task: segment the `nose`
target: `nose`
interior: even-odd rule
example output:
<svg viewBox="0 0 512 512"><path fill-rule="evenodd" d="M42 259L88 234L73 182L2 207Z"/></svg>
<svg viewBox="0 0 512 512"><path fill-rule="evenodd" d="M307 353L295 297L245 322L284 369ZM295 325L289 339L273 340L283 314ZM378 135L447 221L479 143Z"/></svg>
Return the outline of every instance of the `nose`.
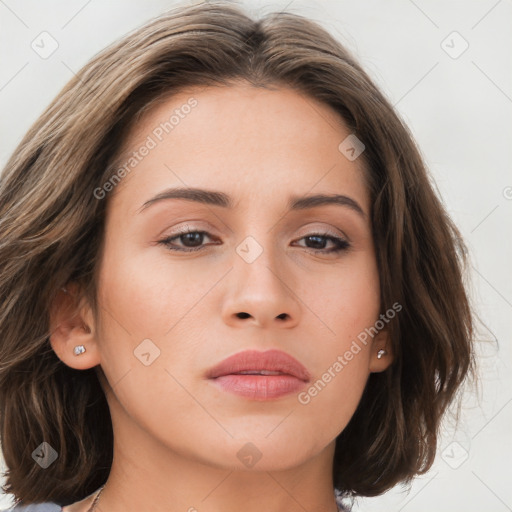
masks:
<svg viewBox="0 0 512 512"><path fill-rule="evenodd" d="M244 257L243 252L235 252L233 259L233 267L224 284L225 290L222 312L222 316L225 323L234 327L238 327L250 325L265 328L277 327L282 328L290 328L297 325L301 311L301 301L295 292L296 282L290 268L286 268L285 256L265 247L253 261Z"/></svg>

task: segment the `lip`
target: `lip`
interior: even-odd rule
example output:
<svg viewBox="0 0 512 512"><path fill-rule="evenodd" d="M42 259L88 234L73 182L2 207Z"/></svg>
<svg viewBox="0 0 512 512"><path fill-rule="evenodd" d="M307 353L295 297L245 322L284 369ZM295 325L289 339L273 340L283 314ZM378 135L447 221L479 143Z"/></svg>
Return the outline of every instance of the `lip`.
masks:
<svg viewBox="0 0 512 512"><path fill-rule="evenodd" d="M271 400L298 391L311 379L309 372L303 365L290 355L282 351L274 349L265 351L249 350L237 353L222 361L207 372L206 377L225 391L256 400ZM268 374L243 374L239 372L265 372Z"/></svg>

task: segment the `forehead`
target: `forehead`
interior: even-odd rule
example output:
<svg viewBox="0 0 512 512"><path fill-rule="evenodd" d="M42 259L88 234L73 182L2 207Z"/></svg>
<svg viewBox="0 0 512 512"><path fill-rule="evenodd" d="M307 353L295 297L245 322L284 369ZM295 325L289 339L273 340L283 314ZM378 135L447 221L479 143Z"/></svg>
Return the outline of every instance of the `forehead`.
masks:
<svg viewBox="0 0 512 512"><path fill-rule="evenodd" d="M141 195L148 195L166 186L201 186L217 189L221 188L231 195L236 196L261 194L269 198L278 191L300 194L319 191L352 192L363 205L367 200L362 159L350 161L340 152L339 145L350 133L340 115L322 102L289 88L274 86L263 88L243 83L229 86L193 87L170 96L153 105L132 128L124 143L117 163L121 166L128 164L129 172L114 192L113 203L128 201L131 205Z"/></svg>

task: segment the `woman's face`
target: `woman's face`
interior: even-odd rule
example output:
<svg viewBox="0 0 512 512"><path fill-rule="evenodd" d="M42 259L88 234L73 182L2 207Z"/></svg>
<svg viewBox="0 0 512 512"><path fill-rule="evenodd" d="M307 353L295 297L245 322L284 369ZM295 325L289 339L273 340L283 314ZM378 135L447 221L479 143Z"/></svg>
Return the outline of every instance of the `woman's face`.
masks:
<svg viewBox="0 0 512 512"><path fill-rule="evenodd" d="M391 358L375 358L384 330L374 340L362 334L379 320L379 280L371 231L369 197L363 176L362 159L343 142L350 134L336 113L328 107L288 89L264 89L242 84L236 86L197 88L177 94L144 115L124 145L120 163L127 165L118 185L105 185L108 205L105 240L99 275L100 326L95 326L98 360L114 393L108 395L115 432L143 432L151 442L188 458L226 468L255 466L262 470L285 468L334 449L334 441L354 413L370 372L385 370ZM296 370L271 357L279 375L234 375L239 367L232 368L230 377L208 378L211 369L230 356L249 350L261 352L278 349L304 365L310 379L289 376ZM289 206L301 198L315 195L340 196L338 203L304 202ZM169 197L177 189L189 192L188 198ZM213 195L190 193L189 189L201 189Z"/></svg>

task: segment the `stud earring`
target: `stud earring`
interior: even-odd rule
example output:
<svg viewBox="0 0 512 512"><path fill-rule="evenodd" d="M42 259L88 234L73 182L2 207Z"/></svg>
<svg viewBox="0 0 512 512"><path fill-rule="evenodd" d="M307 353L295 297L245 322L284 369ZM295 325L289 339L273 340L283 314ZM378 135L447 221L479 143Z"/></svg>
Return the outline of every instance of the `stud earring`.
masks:
<svg viewBox="0 0 512 512"><path fill-rule="evenodd" d="M80 355L86 351L86 349L84 345L78 345L74 347L74 354L78 356L79 355Z"/></svg>
<svg viewBox="0 0 512 512"><path fill-rule="evenodd" d="M383 358L381 357L386 354L386 350L382 349L380 349L377 354L377 358L379 359Z"/></svg>

